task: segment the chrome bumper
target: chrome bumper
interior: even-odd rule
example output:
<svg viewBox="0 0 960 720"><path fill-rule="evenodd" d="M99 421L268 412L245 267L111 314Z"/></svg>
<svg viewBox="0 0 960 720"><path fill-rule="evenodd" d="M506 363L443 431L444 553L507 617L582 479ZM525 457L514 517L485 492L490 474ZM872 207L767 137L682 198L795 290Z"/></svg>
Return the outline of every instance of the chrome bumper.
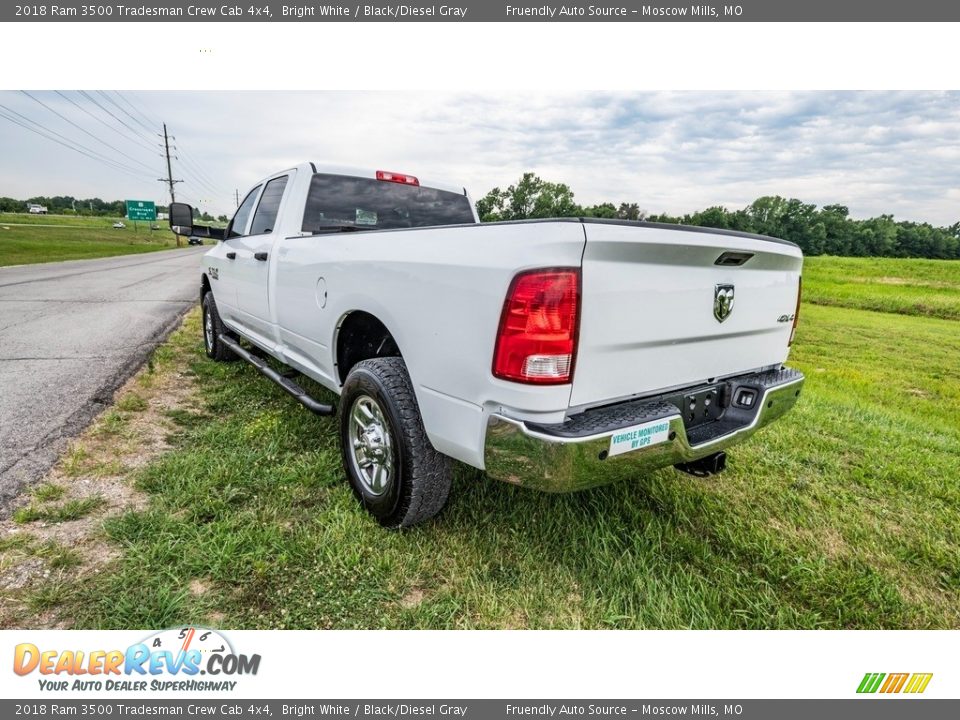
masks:
<svg viewBox="0 0 960 720"><path fill-rule="evenodd" d="M485 444L485 470L492 478L545 491L562 492L578 490L636 477L652 470L698 459L725 449L749 437L757 430L782 416L795 405L805 378L798 370L785 369L729 378L730 397L734 399L741 388L756 389L757 399L749 410L729 405L719 419L687 430L677 406L660 400L633 401L586 412L556 426L537 425L494 414L488 422ZM612 436L625 428L653 421L669 422L668 440L608 458Z"/></svg>

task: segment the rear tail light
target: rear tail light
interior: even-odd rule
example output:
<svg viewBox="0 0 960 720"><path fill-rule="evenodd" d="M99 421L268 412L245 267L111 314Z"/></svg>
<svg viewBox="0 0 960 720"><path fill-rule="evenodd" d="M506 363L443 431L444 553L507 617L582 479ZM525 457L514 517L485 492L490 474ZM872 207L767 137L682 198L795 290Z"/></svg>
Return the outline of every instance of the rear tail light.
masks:
<svg viewBox="0 0 960 720"><path fill-rule="evenodd" d="M414 176L386 171L378 170L376 173L376 179L382 181L393 182L408 185L419 186L419 180Z"/></svg>
<svg viewBox="0 0 960 720"><path fill-rule="evenodd" d="M791 346L794 340L799 319L802 293L802 276L798 280L798 290L796 306L788 347Z"/></svg>
<svg viewBox="0 0 960 720"><path fill-rule="evenodd" d="M517 275L512 282L504 304L497 337L493 363L493 375L502 379L531 384L563 384L571 381L575 361L579 316L580 294L580 271L575 267L529 271Z"/></svg>

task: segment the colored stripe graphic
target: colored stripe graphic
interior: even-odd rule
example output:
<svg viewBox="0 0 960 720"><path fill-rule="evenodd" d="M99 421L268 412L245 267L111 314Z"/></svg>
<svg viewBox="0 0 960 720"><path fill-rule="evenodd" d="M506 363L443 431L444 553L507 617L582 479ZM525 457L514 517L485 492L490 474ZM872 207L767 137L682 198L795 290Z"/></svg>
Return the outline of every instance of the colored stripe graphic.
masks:
<svg viewBox="0 0 960 720"><path fill-rule="evenodd" d="M858 694L870 694L874 693L889 694L905 693L916 694L923 693L932 679L933 673L892 673L888 674L867 672L864 676L856 690Z"/></svg>
<svg viewBox="0 0 960 720"><path fill-rule="evenodd" d="M880 690L881 693L899 693L909 677L909 673L892 673L888 675L886 680Z"/></svg>
<svg viewBox="0 0 960 720"><path fill-rule="evenodd" d="M923 693L932 678L933 673L914 673L904 692L907 693Z"/></svg>
<svg viewBox="0 0 960 720"><path fill-rule="evenodd" d="M883 673L866 673L857 690L857 693L875 693L879 687L881 682L886 675Z"/></svg>

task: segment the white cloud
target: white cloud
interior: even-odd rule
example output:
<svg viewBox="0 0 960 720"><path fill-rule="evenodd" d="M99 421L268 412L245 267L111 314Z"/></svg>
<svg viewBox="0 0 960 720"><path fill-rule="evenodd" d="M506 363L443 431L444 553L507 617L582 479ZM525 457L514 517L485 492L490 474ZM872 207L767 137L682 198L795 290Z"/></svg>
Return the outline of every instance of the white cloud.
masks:
<svg viewBox="0 0 960 720"><path fill-rule="evenodd" d="M684 213L717 204L739 207L766 193L791 196L819 204L847 204L856 217L892 213L901 218L950 224L960 219L956 194L960 181L960 94L937 92L538 93L314 92L241 93L231 92L152 93L122 93L156 122L166 121L191 163L174 171L188 182L177 186L184 196L215 212L230 212L235 187L242 193L261 176L303 160L393 169L464 184L478 197L494 186L507 186L527 170L570 185L581 203L634 201L649 212ZM53 93L31 93L66 116L155 169L139 180L128 177L0 119L0 195L66 194L109 198L150 197L163 201L162 158L106 129ZM117 156L20 93L0 93L0 103L102 152ZM216 192L197 181L196 164L212 179Z"/></svg>

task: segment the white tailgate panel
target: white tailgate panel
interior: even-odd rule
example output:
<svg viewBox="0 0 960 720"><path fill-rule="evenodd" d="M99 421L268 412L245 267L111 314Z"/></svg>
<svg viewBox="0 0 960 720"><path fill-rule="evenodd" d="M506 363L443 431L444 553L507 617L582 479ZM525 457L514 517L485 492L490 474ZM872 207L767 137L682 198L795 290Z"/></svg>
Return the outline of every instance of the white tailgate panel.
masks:
<svg viewBox="0 0 960 720"><path fill-rule="evenodd" d="M689 231L588 223L583 268L583 296L579 346L571 398L571 407L603 403L636 395L645 395L783 362L787 355L791 322L778 322L779 316L794 314L802 255L795 246L750 238ZM714 316L715 285L734 284L734 309L722 324ZM723 251L754 252L754 256L740 267L721 267L713 264Z"/></svg>

